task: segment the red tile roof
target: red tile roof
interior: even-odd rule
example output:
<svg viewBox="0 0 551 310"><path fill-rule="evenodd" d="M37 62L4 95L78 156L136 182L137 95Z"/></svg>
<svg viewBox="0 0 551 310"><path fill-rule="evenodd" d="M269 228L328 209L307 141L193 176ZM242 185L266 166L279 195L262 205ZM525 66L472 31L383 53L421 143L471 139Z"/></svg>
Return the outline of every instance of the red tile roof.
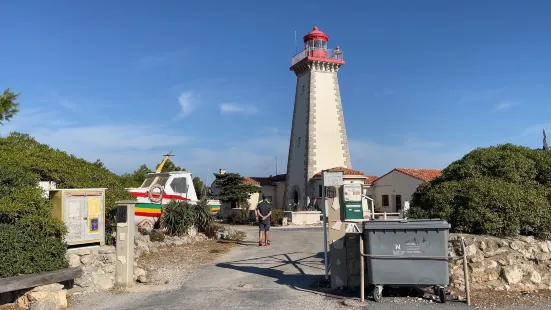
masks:
<svg viewBox="0 0 551 310"><path fill-rule="evenodd" d="M364 184L371 185L377 178L378 180L378 177L373 175L367 175L365 181L364 179Z"/></svg>
<svg viewBox="0 0 551 310"><path fill-rule="evenodd" d="M334 172L339 171L343 171L343 174L346 175L353 175L364 176L366 175L362 172L357 170L349 169L351 168L340 167L336 167L334 168L328 169L325 171ZM321 177L322 173L321 171L317 173L312 177Z"/></svg>
<svg viewBox="0 0 551 310"><path fill-rule="evenodd" d="M423 181L428 182L442 175L442 170L438 169L426 169L406 168L395 168L394 170L398 171L402 173Z"/></svg>
<svg viewBox="0 0 551 310"><path fill-rule="evenodd" d="M246 184L253 185L260 185L260 182L256 180L249 177L244 177L244 181L242 181Z"/></svg>

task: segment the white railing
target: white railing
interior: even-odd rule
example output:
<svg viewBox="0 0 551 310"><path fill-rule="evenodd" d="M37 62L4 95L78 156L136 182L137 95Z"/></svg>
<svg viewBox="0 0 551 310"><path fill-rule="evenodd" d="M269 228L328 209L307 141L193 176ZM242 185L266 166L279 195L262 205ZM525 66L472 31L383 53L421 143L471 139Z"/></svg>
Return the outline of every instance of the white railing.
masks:
<svg viewBox="0 0 551 310"><path fill-rule="evenodd" d="M402 219L404 218L403 213L404 212L383 212L381 213L373 213L372 216L373 219L380 219L384 220L393 219Z"/></svg>
<svg viewBox="0 0 551 310"><path fill-rule="evenodd" d="M327 56L323 57L324 58L338 60L343 60L343 54L342 50L338 49L339 50L333 49L311 48L307 48L296 54L292 59L292 65L294 65L302 60L308 56L318 57L320 57L314 54L316 54L325 51L327 52Z"/></svg>

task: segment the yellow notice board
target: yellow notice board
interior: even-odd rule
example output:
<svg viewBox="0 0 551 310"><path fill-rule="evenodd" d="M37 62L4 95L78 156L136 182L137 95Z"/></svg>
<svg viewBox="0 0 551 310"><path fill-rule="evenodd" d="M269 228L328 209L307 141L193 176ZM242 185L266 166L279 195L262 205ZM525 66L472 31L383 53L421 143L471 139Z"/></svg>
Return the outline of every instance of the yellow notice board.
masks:
<svg viewBox="0 0 551 310"><path fill-rule="evenodd" d="M101 211L101 202L100 198L96 197L89 197L88 200L88 229L89 233L92 233L99 232L100 217Z"/></svg>

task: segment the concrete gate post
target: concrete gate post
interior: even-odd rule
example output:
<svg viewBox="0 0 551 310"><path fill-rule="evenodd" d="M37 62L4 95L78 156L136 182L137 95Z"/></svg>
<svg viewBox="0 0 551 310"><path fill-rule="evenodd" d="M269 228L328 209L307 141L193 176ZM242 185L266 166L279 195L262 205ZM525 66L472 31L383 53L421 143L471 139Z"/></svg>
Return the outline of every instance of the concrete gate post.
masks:
<svg viewBox="0 0 551 310"><path fill-rule="evenodd" d="M135 201L117 201L117 219L116 244L116 254L117 258L116 265L116 275L115 273L116 284L124 287L133 285L134 251L135 223Z"/></svg>

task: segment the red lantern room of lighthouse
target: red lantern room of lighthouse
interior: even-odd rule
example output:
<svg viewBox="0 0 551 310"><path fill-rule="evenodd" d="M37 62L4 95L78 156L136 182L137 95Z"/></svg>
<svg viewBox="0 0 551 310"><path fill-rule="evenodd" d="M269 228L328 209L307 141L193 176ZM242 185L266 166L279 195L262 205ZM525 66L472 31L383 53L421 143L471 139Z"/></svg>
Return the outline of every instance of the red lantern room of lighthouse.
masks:
<svg viewBox="0 0 551 310"><path fill-rule="evenodd" d="M323 32L316 26L310 32L303 37L304 43L304 49L292 58L292 65L290 69L294 70L295 65L307 61L319 61L335 63L342 65L344 62L342 52L338 46L333 50L327 48L327 44L329 39L329 36Z"/></svg>

